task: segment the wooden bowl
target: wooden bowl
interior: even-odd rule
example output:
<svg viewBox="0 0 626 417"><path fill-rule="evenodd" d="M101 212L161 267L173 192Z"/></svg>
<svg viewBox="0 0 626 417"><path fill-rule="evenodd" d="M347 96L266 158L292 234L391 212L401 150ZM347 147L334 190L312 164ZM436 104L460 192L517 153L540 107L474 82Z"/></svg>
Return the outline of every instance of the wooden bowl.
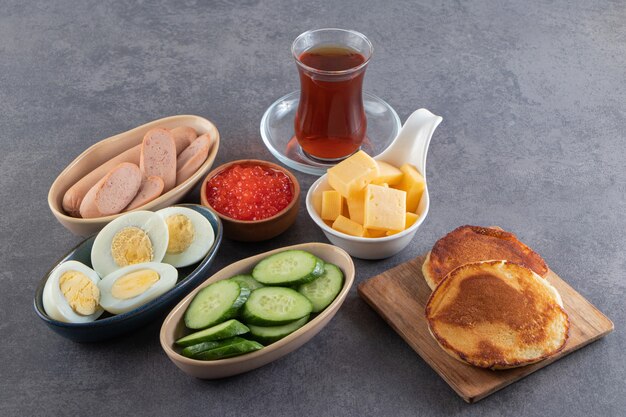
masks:
<svg viewBox="0 0 626 417"><path fill-rule="evenodd" d="M201 167L189 178L181 184L138 209L153 211L170 206L180 201L201 179L210 169L218 152L220 137L217 128L208 120L199 116L189 115L179 115L159 119L108 138L94 144L73 160L59 175L53 183L48 193L48 204L53 214L62 225L75 235L88 236L97 232L121 214L87 219L73 217L66 214L62 207L63 197L68 189L87 174L105 162L136 145L141 143L146 132L156 127L174 128L180 126L189 126L195 128L199 134L209 133L213 142L208 157Z"/></svg>
<svg viewBox="0 0 626 417"><path fill-rule="evenodd" d="M162 325L160 333L160 344L172 362L185 373L198 378L207 379L214 379L226 377L250 371L267 364L297 349L322 330L335 315L344 301L354 281L355 269L351 257L343 250L330 244L318 243L306 243L278 249L257 255L234 263L224 268L208 279L181 301L169 314ZM255 264L271 254L291 249L296 249L308 251L328 262L336 265L344 272L344 283L340 292L332 303L304 326L282 339L256 351L236 357L212 361L204 361L187 358L178 353L180 349L173 346L175 341L189 332L185 327L184 320L184 313L194 297L201 289L212 283L243 273L249 273Z"/></svg>
<svg viewBox="0 0 626 417"><path fill-rule="evenodd" d="M300 186L295 176L286 169L276 164L261 160L249 159L230 162L222 165L210 172L206 177L202 184L200 192L201 196L201 204L212 209L218 213L224 227L224 234L227 238L239 241L250 242L266 240L274 237L282 233L287 229L295 222L299 208ZM237 164L245 164L258 165L282 172L288 176L293 185L293 198L289 205L275 215L266 219L250 221L237 220L220 213L211 206L207 200L206 193L206 187L209 180L230 167Z"/></svg>

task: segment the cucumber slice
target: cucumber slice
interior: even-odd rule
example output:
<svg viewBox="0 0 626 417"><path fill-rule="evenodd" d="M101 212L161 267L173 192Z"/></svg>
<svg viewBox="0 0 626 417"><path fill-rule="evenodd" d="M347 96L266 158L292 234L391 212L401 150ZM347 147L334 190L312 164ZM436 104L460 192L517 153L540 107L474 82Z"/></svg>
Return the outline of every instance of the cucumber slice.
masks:
<svg viewBox="0 0 626 417"><path fill-rule="evenodd" d="M234 276L228 279L236 282L240 284L240 286L244 286L249 287L250 291L254 291L256 289L263 287L264 285L255 280L252 275L246 274L240 274Z"/></svg>
<svg viewBox="0 0 626 417"><path fill-rule="evenodd" d="M252 272L252 277L262 284L267 285L285 285L290 286L302 284L313 280L321 275L324 271L323 267L324 263L321 259L308 252L300 250L288 250L272 255L264 259L255 266Z"/></svg>
<svg viewBox="0 0 626 417"><path fill-rule="evenodd" d="M196 355L202 352L216 348L225 346L234 343L240 342L245 340L247 340L239 337L235 337L231 338L217 341L211 341L203 342L186 347L182 350L181 355L192 358Z"/></svg>
<svg viewBox="0 0 626 417"><path fill-rule="evenodd" d="M338 267L332 264L326 263L324 274L316 279L309 283L303 284L298 287L298 291L308 299L313 305L313 312L318 313L325 309L337 297L343 286L343 273Z"/></svg>
<svg viewBox="0 0 626 417"><path fill-rule="evenodd" d="M220 346L222 341L209 341L207 342L203 342L190 346L184 348L181 352L182 355L187 357L192 358L197 354L201 352L215 348Z"/></svg>
<svg viewBox="0 0 626 417"><path fill-rule="evenodd" d="M308 322L309 316L306 316L293 322L280 326L272 326L268 327L262 326L249 325L250 334L252 338L266 346L283 338L303 326Z"/></svg>
<svg viewBox="0 0 626 417"><path fill-rule="evenodd" d="M227 358L241 355L247 353L262 349L264 347L257 342L244 339L241 339L241 341L237 341L218 347L198 353L193 357L194 359L205 360L214 360Z"/></svg>
<svg viewBox="0 0 626 417"><path fill-rule="evenodd" d="M227 321L189 335L177 340L175 343L181 346L191 346L203 342L212 341L230 338L239 335L247 333L250 330L245 325L234 319L232 319Z"/></svg>
<svg viewBox="0 0 626 417"><path fill-rule="evenodd" d="M246 301L250 294L250 290L246 287L242 287L234 281L226 280L222 280L209 285L198 292L190 304L185 313L184 320L187 327L191 329L203 329L235 317L241 307Z"/></svg>
<svg viewBox="0 0 626 417"><path fill-rule="evenodd" d="M245 322L255 325L264 326L276 326L286 324L304 317L310 314L313 308L311 302L305 297L293 289L281 287L263 287L252 292L244 306L242 316Z"/></svg>

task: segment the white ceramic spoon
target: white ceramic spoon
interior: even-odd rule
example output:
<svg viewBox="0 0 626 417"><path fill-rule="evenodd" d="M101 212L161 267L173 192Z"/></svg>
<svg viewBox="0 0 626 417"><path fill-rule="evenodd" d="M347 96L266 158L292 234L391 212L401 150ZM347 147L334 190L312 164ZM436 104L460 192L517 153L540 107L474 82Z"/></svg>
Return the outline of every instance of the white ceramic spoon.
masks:
<svg viewBox="0 0 626 417"><path fill-rule="evenodd" d="M322 175L310 188L307 194L306 205L310 216L333 244L342 248L355 257L365 259L382 259L394 255L406 247L412 239L428 213L430 201L427 184L418 207L419 218L410 228L391 236L380 238L367 238L351 236L337 231L329 227L320 217L322 192L331 188L327 180L327 175ZM412 113L406 121L398 135L385 151L373 158L399 167L405 163L413 164L426 180L426 161L429 144L435 130L443 119L425 109L419 109Z"/></svg>

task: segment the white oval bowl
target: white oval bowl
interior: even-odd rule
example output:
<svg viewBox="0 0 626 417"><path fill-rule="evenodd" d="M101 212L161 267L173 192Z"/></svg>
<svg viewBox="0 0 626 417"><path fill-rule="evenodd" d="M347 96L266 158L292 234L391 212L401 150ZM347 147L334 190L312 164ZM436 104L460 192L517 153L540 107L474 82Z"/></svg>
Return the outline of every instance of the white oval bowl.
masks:
<svg viewBox="0 0 626 417"><path fill-rule="evenodd" d="M187 180L161 196L137 209L153 211L173 205L181 200L208 172L212 166L218 152L220 139L219 132L213 123L203 117L192 115L177 115L156 120L100 141L88 148L72 161L59 175L51 186L48 195L48 202L50 209L57 220L67 229L75 235L88 236L97 232L110 222L124 213L103 217L86 219L69 216L62 208L62 200L67 190L79 180L96 168L130 148L141 143L146 132L156 127L173 128L181 126L189 126L195 129L199 135L210 133L213 144L207 158L200 168Z"/></svg>
<svg viewBox="0 0 626 417"><path fill-rule="evenodd" d="M297 349L322 330L335 315L344 301L354 281L355 275L355 270L353 262L349 255L341 249L325 243L305 243L281 248L243 259L224 268L209 278L181 301L169 314L163 323L160 333L160 342L163 349L172 362L180 369L186 373L197 378L206 379L216 379L231 376L250 371L267 364ZM175 341L189 332L184 326L184 314L195 295L203 288L212 283L243 273L249 273L256 264L266 257L278 252L296 249L310 252L327 262L337 265L344 272L344 283L340 292L332 303L304 326L282 339L267 346L260 350L235 357L212 361L205 361L192 359L182 356L173 345Z"/></svg>

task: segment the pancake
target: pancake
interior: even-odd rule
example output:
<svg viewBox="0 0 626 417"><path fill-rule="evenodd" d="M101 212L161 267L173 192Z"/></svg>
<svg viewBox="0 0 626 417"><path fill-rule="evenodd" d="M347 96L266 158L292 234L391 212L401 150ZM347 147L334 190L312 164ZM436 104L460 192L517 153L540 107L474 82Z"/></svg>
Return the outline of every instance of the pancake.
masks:
<svg viewBox="0 0 626 417"><path fill-rule="evenodd" d="M520 241L514 234L495 227L465 226L459 227L438 240L428 254L422 268L422 273L432 291L449 272L466 263L489 260L506 260L521 264L531 269L540 276L545 277L548 271L548 267L542 257Z"/></svg>
<svg viewBox="0 0 626 417"><path fill-rule="evenodd" d="M506 261L486 261L463 265L451 272L439 285L430 296L425 311L430 333L444 350L458 360L481 368L502 369L517 367L533 363L558 353L565 345L569 331L569 318L562 305L561 297L553 286L531 270L521 265Z"/></svg>

